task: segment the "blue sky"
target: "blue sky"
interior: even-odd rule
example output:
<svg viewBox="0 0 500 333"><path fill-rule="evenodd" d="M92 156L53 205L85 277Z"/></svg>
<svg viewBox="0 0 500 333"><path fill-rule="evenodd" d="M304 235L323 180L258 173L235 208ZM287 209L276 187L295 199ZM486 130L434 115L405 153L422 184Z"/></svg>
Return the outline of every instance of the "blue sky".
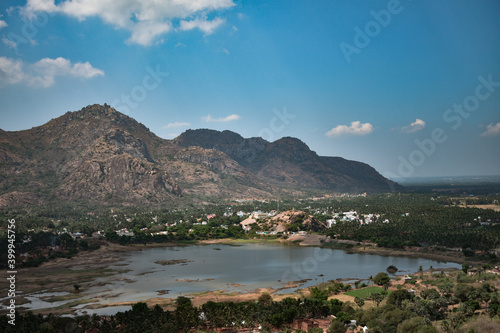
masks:
<svg viewBox="0 0 500 333"><path fill-rule="evenodd" d="M100 2L85 0L42 0L16 1L6 0L0 6L0 128L11 131L32 128L70 111L78 110L89 104L106 103L140 121L161 137L170 139L190 128L230 129L246 137L261 136L270 141L286 136L298 137L320 155L339 156L368 163L387 177L482 175L500 175L500 1L312 1L164 0L112 0Z"/></svg>

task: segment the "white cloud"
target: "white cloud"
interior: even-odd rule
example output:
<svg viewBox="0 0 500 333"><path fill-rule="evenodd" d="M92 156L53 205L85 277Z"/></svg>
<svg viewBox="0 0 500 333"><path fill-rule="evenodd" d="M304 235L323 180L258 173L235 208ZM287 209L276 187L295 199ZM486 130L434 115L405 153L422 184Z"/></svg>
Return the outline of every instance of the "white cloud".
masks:
<svg viewBox="0 0 500 333"><path fill-rule="evenodd" d="M126 42L133 44L137 44L145 46L151 45L155 38L160 35L164 34L168 32L173 28L170 22L153 22L149 21L147 22L141 22L137 23L132 31L132 35Z"/></svg>
<svg viewBox="0 0 500 333"><path fill-rule="evenodd" d="M202 117L202 120L206 122L227 122L239 120L242 117L236 114L232 114L222 118L212 118L212 117L209 113L209 115Z"/></svg>
<svg viewBox="0 0 500 333"><path fill-rule="evenodd" d="M333 128L324 134L329 137L344 135L346 134L351 135L366 135L372 133L374 129L372 124L368 123L363 124L359 121L353 121L350 126L344 125L339 125Z"/></svg>
<svg viewBox="0 0 500 333"><path fill-rule="evenodd" d="M81 21L91 17L98 17L106 23L112 25L117 28L129 30L132 36L126 42L144 45L151 45L156 38L174 30L172 22L180 21L180 30L187 30L198 29L209 35L226 21L217 17L210 21L206 19L206 15L211 12L230 8L235 5L232 0L124 0L65 0L61 1L49 0L29 0L23 10L23 14L29 18L34 16L38 12L61 13L75 18Z"/></svg>
<svg viewBox="0 0 500 333"><path fill-rule="evenodd" d="M4 36L2 39L2 42L10 48L13 49L17 50L18 45L15 41ZM36 40L35 39L27 38L29 39L24 39L25 41L30 43L32 45L36 45L38 44ZM24 42L23 39L22 41Z"/></svg>
<svg viewBox="0 0 500 333"><path fill-rule="evenodd" d="M168 128L181 127L190 126L190 123L186 122L172 122L174 123L170 123L165 126L164 127L164 128Z"/></svg>
<svg viewBox="0 0 500 333"><path fill-rule="evenodd" d="M406 133L413 133L423 129L426 125L425 121L422 120L417 118L414 122L407 126L402 127L400 130L401 132Z"/></svg>
<svg viewBox="0 0 500 333"><path fill-rule="evenodd" d="M8 85L21 83L31 87L41 87L45 88L53 85L56 76L70 76L84 78L92 78L96 76L105 76L103 71L95 68L87 62L83 63L78 63L72 64L71 61L61 57L54 59L44 58L33 64L24 64L23 61L0 56L0 89Z"/></svg>
<svg viewBox="0 0 500 333"><path fill-rule="evenodd" d="M1 20L0 21L0 29L7 27L8 25L5 21Z"/></svg>
<svg viewBox="0 0 500 333"><path fill-rule="evenodd" d="M4 87L10 84L15 84L20 82L24 80L26 76L23 70L23 65L22 61L18 60L14 60L9 58L4 57L0 57L0 88Z"/></svg>
<svg viewBox="0 0 500 333"><path fill-rule="evenodd" d="M481 136L485 137L490 136L496 136L500 134L500 123L495 123L497 124L490 123L492 124L487 125L486 131L481 134Z"/></svg>
<svg viewBox="0 0 500 333"><path fill-rule="evenodd" d="M3 37L2 40L2 42L10 48L15 49L17 48L17 43L5 37Z"/></svg>
<svg viewBox="0 0 500 333"><path fill-rule="evenodd" d="M213 33L215 29L216 29L226 21L218 17L209 22L206 18L198 18L189 21L183 20L180 23L180 30L186 31L196 29L203 31L207 36Z"/></svg>

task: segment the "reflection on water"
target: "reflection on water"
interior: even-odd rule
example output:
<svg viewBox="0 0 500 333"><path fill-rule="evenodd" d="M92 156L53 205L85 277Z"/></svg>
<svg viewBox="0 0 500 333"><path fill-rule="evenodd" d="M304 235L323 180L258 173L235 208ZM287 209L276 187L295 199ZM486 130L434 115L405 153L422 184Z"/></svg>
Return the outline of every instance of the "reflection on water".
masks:
<svg viewBox="0 0 500 333"><path fill-rule="evenodd" d="M87 298L97 299L96 304L108 304L120 302L134 302L156 297L175 298L179 296L205 291L224 290L230 292L243 292L268 287L276 289L283 288L284 284L289 281L308 280L302 287L312 286L328 280L341 279L364 279L386 270L387 266L392 265L405 272L416 272L421 265L425 270L432 266L436 269L443 268L460 268L459 264L441 262L425 259L358 254L349 254L345 251L307 247L260 244L246 244L235 246L217 244L215 245L196 245L184 247L176 247L154 248L126 253L121 261L110 267L129 271L112 277L96 279L95 286L86 290ZM88 313L109 314L122 310L123 306L89 311ZM43 308L46 304L34 303L29 308ZM166 263L186 260L192 261L185 263L167 264ZM292 293L296 288L279 291L283 293ZM88 310L79 308L79 314ZM221 250L214 251L213 247ZM163 265L154 262L163 262Z"/></svg>

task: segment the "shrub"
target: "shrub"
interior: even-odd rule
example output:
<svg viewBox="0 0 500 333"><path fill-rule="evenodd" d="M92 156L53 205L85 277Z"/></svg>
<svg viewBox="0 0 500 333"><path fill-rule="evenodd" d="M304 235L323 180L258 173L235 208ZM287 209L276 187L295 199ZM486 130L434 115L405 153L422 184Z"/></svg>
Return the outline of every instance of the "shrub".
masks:
<svg viewBox="0 0 500 333"><path fill-rule="evenodd" d="M396 266L392 265L391 265L386 268L387 272L391 273L392 274L396 273L398 270L398 268Z"/></svg>
<svg viewBox="0 0 500 333"><path fill-rule="evenodd" d="M373 279L373 282L378 285L382 285L387 284L390 280L390 278L387 273L383 272L379 272Z"/></svg>

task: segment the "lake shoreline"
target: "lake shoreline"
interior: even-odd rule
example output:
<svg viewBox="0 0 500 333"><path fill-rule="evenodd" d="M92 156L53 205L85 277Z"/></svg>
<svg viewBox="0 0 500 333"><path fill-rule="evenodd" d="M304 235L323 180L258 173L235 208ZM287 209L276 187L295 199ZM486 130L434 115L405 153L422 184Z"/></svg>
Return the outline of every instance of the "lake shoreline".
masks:
<svg viewBox="0 0 500 333"><path fill-rule="evenodd" d="M352 242L360 245L345 246L350 243L346 243L334 241L330 243L319 242L315 242L312 244L307 244L307 237L305 237L305 244L298 243L294 241L284 240L279 238L273 239L245 239L243 242L237 239L215 239L198 241L198 244L223 244L232 245L240 243L250 243L259 244L257 243L271 244L292 245L301 246L318 247L328 249L334 249L346 251L348 253L352 253L376 255L385 256L404 257L415 259L421 258L444 262L452 262L460 264L464 263L466 261L470 261L476 264L486 263L482 261L476 261L471 259L467 260L462 253L449 251L445 252L433 249L431 253L426 249L422 248L422 251L401 249L403 250L385 248L379 247L375 244L371 243L366 243Z"/></svg>
<svg viewBox="0 0 500 333"><path fill-rule="evenodd" d="M126 271L116 267L126 253L154 248L220 244L236 246L240 244L271 244L302 247L298 244L293 242L285 242L281 239L249 239L245 240L231 239L218 239L184 243L167 243L122 245L107 243L97 250L90 252L82 252L70 259L60 258L43 264L35 268L21 268L18 272L18 289L23 292L18 297L17 307L21 311L25 311L22 305L30 302L22 295L45 292L54 293L65 293L65 296L47 297L43 299L48 302L72 299L68 303L56 306L31 310L35 313L71 314L76 315L76 307L83 309L96 309L127 305L131 305L138 302L119 302L104 304L92 304L99 300L86 293L90 288L107 283L97 281L101 278L105 278L109 281L117 281L118 276ZM229 292L221 290L189 294L195 304L202 304L210 300L215 301L233 301L238 302L257 299L261 292L268 292L278 299L285 297L300 297L300 293L290 290L290 293L282 294L275 294L282 288L259 288L259 289L242 292ZM406 251L396 251L377 248L339 248L327 246L322 247L326 248L343 250L347 253L354 253L384 256L419 258L458 263L464 262L459 258L426 253L413 253ZM175 297L157 297L141 300L151 305L155 302L167 308L173 307ZM79 291L74 286L75 282L81 286ZM4 287L2 281L0 287ZM109 267L115 265L114 269ZM374 271L373 275L379 272Z"/></svg>

